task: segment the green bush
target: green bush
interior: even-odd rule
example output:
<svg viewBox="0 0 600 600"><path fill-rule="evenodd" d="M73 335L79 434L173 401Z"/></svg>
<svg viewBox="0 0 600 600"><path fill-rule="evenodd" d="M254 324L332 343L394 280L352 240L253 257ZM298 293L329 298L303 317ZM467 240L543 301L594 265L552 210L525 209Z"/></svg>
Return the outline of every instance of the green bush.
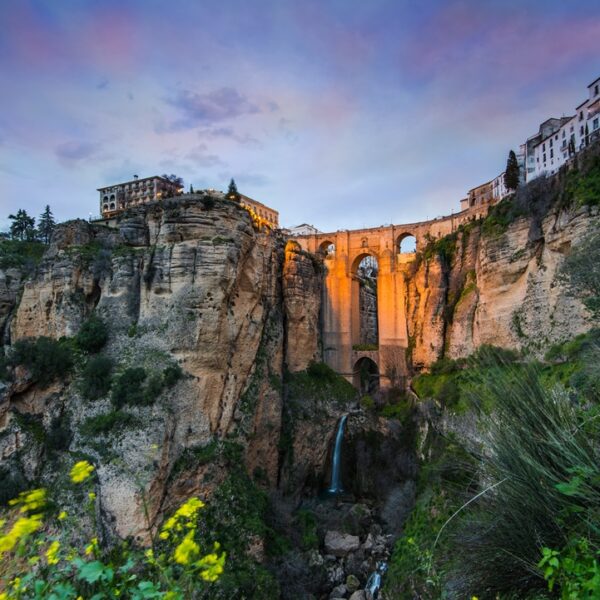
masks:
<svg viewBox="0 0 600 600"><path fill-rule="evenodd" d="M476 368L481 368L500 367L513 364L519 360L519 353L513 350L487 344L483 344L471 355L469 356L467 364L471 367Z"/></svg>
<svg viewBox="0 0 600 600"><path fill-rule="evenodd" d="M40 262L46 247L42 242L33 241L11 240L0 240L0 269L19 268L28 270L32 269Z"/></svg>
<svg viewBox="0 0 600 600"><path fill-rule="evenodd" d="M145 390L143 384L146 378L146 372L143 367L127 368L121 375L117 377L113 384L111 400L116 409L121 409L125 404L138 405L142 405L146 404Z"/></svg>
<svg viewBox="0 0 600 600"><path fill-rule="evenodd" d="M163 390L164 385L162 376L158 374L153 374L149 379L144 389L144 396L143 394L144 404L149 405L153 403Z"/></svg>
<svg viewBox="0 0 600 600"><path fill-rule="evenodd" d="M11 470L10 468L2 466L0 469L0 506L7 506L10 500L17 497L19 493L28 488L29 483L19 469L16 468Z"/></svg>
<svg viewBox="0 0 600 600"><path fill-rule="evenodd" d="M63 451L68 449L72 438L72 434L68 418L64 417L57 417L52 420L50 427L46 434L45 445L49 451Z"/></svg>
<svg viewBox="0 0 600 600"><path fill-rule="evenodd" d="M6 362L12 366L24 366L29 372L33 381L44 387L56 379L64 377L70 372L73 366L73 353L68 341L63 338L57 341L47 337L38 337L40 338L18 340L12 348Z"/></svg>
<svg viewBox="0 0 600 600"><path fill-rule="evenodd" d="M76 337L76 341L79 348L85 352L91 353L95 353L102 349L108 340L108 328L105 322L96 315L92 315L81 327Z"/></svg>
<svg viewBox="0 0 600 600"><path fill-rule="evenodd" d="M300 509L297 513L296 517L301 537L302 547L307 550L313 548L318 548L319 540L317 529L317 520L313 511L306 509Z"/></svg>
<svg viewBox="0 0 600 600"><path fill-rule="evenodd" d="M104 396L109 392L111 385L111 375L113 367L113 360L105 355L98 355L89 359L82 373L81 392L84 397L90 399L97 399Z"/></svg>
<svg viewBox="0 0 600 600"><path fill-rule="evenodd" d="M166 367L163 371L163 379L164 385L168 388L172 387L180 380L183 375L183 372L181 368L178 364L174 364Z"/></svg>
<svg viewBox="0 0 600 600"><path fill-rule="evenodd" d="M134 416L129 413L119 410L115 410L108 413L102 414L86 419L81 426L80 430L83 436L92 437L98 435L122 430L123 428L135 426L138 423Z"/></svg>
<svg viewBox="0 0 600 600"><path fill-rule="evenodd" d="M561 548L565 540L580 532L592 537L592 544L599 544L600 484L597 467L600 457L597 446L581 426L590 416L577 409L569 395L558 389L547 391L537 367L515 365L503 370L493 370L483 374L480 390L490 398L495 409L486 420L485 454L481 459L481 479L487 485L497 485L492 492L484 494L464 512L461 522L453 537L456 553L453 565L454 583L463 598L484 590L491 594L516 593L521 597L530 591L543 588L543 579L538 568L541 547Z"/></svg>

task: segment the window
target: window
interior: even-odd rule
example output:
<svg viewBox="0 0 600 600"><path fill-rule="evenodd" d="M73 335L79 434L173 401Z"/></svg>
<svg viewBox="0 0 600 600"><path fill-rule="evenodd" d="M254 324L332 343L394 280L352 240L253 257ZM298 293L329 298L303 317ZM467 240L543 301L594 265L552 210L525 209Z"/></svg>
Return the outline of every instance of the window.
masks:
<svg viewBox="0 0 600 600"><path fill-rule="evenodd" d="M562 138L565 138L566 136L566 130L563 130L562 133Z"/></svg>
<svg viewBox="0 0 600 600"><path fill-rule="evenodd" d="M583 136L584 134L584 128L582 125L580 128L580 135Z"/></svg>
<svg viewBox="0 0 600 600"><path fill-rule="evenodd" d="M546 149L545 144L545 142L542 146L543 151L547 150Z"/></svg>
<svg viewBox="0 0 600 600"><path fill-rule="evenodd" d="M554 138L556 140L558 140L558 134L556 134Z"/></svg>
<svg viewBox="0 0 600 600"><path fill-rule="evenodd" d="M582 110L579 114L579 120L582 121L583 119L583 112Z"/></svg>
<svg viewBox="0 0 600 600"><path fill-rule="evenodd" d="M599 85L595 85L594 91L594 95L598 95L599 93Z"/></svg>
<svg viewBox="0 0 600 600"><path fill-rule="evenodd" d="M547 159L546 158L546 153L543 154L543 159L544 163L545 163Z"/></svg>
<svg viewBox="0 0 600 600"><path fill-rule="evenodd" d="M553 149L551 149L550 152L550 158L553 158L554 156Z"/></svg>
<svg viewBox="0 0 600 600"><path fill-rule="evenodd" d="M595 118L593 121L593 128L594 130L598 129L599 125L599 118Z"/></svg>
<svg viewBox="0 0 600 600"><path fill-rule="evenodd" d="M553 145L553 141L554 140L550 139L549 144L550 147L554 146Z"/></svg>

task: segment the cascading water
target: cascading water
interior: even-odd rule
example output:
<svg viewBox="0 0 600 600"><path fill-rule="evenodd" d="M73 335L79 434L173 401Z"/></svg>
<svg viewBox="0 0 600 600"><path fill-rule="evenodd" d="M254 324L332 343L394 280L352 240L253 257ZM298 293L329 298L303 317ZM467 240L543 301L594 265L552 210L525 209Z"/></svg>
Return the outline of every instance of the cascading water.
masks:
<svg viewBox="0 0 600 600"><path fill-rule="evenodd" d="M336 435L332 461L332 470L330 486L327 491L328 494L336 495L341 493L343 490L341 480L341 451L344 433L344 431L347 415L343 415L339 422Z"/></svg>
<svg viewBox="0 0 600 600"><path fill-rule="evenodd" d="M369 577L367 581L365 589L366 595L367 600L377 600L379 597L379 593L381 586L382 582L382 578L387 569L387 563L382 561L377 563L376 569Z"/></svg>

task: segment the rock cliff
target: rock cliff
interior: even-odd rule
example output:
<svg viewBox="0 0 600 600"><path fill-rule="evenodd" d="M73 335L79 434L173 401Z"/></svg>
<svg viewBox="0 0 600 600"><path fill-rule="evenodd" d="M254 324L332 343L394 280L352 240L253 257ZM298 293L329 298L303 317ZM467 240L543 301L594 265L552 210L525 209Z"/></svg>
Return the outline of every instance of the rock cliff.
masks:
<svg viewBox="0 0 600 600"><path fill-rule="evenodd" d="M563 341L590 328L589 315L580 300L567 292L560 274L560 267L571 246L580 242L589 230L598 214L597 207L566 208L555 205L540 214L524 214L507 223L498 223L493 213L485 220L462 226L457 233L440 240L432 240L407 276L407 293L406 306L413 364L416 368L425 367L444 355L450 358L466 357L483 343L515 349L524 349L541 356L554 342ZM539 194L551 194L551 190L545 189ZM551 186L544 181L544 188Z"/></svg>

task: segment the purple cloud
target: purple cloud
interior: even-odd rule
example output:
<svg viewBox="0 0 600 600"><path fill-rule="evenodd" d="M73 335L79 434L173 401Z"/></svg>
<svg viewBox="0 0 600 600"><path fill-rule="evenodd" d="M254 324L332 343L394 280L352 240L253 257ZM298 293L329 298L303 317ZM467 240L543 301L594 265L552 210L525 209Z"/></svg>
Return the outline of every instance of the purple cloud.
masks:
<svg viewBox="0 0 600 600"><path fill-rule="evenodd" d="M193 128L199 125L213 123L235 118L248 114L255 114L261 112L260 108L255 104L251 102L243 95L233 88L223 87L208 93L202 94L184 90L178 93L176 97L167 102L175 107L183 114L182 118L172 123L171 128L175 130Z"/></svg>
<svg viewBox="0 0 600 600"><path fill-rule="evenodd" d="M55 149L55 154L62 161L70 163L75 163L96 156L100 148L98 144L90 142L72 140L59 144Z"/></svg>
<svg viewBox="0 0 600 600"><path fill-rule="evenodd" d="M192 161L196 166L206 167L225 166L225 164L217 155L209 153L206 144L200 144L200 145L192 149L189 153L185 155L185 158Z"/></svg>

